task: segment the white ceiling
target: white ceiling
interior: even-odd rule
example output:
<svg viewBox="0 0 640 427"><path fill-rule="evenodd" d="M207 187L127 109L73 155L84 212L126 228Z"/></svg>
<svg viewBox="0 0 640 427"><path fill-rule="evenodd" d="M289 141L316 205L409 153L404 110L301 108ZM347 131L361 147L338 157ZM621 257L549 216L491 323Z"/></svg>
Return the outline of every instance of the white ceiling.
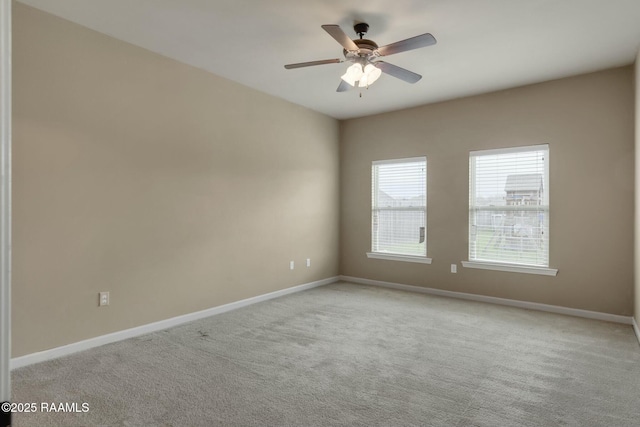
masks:
<svg viewBox="0 0 640 427"><path fill-rule="evenodd" d="M20 0L25 3L95 30L339 119L352 118L543 81L632 63L640 45L640 0L262 0ZM357 89L342 93L335 92L348 63L285 70L283 64L342 57L342 47L319 27L323 24L338 24L350 36L357 37L353 31L354 20L371 24L367 37L381 46L427 32L432 33L438 41L437 45L385 57L385 61L423 75L423 80L411 85L386 74L359 97Z"/></svg>

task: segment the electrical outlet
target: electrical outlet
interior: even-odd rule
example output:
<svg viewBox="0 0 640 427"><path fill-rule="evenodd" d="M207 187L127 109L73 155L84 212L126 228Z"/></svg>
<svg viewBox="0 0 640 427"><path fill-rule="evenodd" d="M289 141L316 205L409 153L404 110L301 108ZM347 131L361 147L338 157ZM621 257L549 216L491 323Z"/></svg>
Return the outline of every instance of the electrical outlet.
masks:
<svg viewBox="0 0 640 427"><path fill-rule="evenodd" d="M290 270L294 270L294 261L290 261Z"/></svg>
<svg viewBox="0 0 640 427"><path fill-rule="evenodd" d="M457 273L457 264L451 264L451 273Z"/></svg>
<svg viewBox="0 0 640 427"><path fill-rule="evenodd" d="M312 259L308 258L306 260L306 266L309 267L311 266L311 260Z"/></svg>
<svg viewBox="0 0 640 427"><path fill-rule="evenodd" d="M109 304L109 292L99 292L99 306L108 306Z"/></svg>

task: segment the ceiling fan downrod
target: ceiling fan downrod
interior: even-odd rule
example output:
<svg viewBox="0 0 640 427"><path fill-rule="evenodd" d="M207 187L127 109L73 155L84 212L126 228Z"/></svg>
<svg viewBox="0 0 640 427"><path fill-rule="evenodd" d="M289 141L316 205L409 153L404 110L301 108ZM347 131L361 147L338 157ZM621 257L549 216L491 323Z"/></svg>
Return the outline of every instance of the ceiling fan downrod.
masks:
<svg viewBox="0 0 640 427"><path fill-rule="evenodd" d="M355 33L359 35L360 39L362 39L364 35L368 32L369 26L367 23L358 23L353 26Z"/></svg>

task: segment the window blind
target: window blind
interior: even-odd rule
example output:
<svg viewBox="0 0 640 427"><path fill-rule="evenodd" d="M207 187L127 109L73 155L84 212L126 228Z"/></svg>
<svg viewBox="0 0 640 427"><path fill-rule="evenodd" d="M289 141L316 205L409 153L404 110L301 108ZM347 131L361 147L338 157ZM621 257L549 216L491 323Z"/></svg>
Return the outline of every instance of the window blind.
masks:
<svg viewBox="0 0 640 427"><path fill-rule="evenodd" d="M469 207L469 260L527 265L548 267L549 263L549 146L541 145L492 150L474 151L470 152L469 173L470 184Z"/></svg>
<svg viewBox="0 0 640 427"><path fill-rule="evenodd" d="M372 165L372 252L402 255L421 256L426 257L426 157L406 159L375 161Z"/></svg>

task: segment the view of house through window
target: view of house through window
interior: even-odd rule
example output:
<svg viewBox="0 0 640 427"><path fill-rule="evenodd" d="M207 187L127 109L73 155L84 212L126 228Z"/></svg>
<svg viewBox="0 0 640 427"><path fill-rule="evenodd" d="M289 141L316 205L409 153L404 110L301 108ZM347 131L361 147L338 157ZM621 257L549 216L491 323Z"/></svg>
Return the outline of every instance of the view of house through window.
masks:
<svg viewBox="0 0 640 427"><path fill-rule="evenodd" d="M372 252L377 253L426 257L426 157L379 161L373 162L372 169Z"/></svg>
<svg viewBox="0 0 640 427"><path fill-rule="evenodd" d="M493 150L475 151L470 153L469 177L470 181L469 218L469 260L527 265L548 267L549 227L549 191L548 174L549 150L548 145L532 146Z"/></svg>

